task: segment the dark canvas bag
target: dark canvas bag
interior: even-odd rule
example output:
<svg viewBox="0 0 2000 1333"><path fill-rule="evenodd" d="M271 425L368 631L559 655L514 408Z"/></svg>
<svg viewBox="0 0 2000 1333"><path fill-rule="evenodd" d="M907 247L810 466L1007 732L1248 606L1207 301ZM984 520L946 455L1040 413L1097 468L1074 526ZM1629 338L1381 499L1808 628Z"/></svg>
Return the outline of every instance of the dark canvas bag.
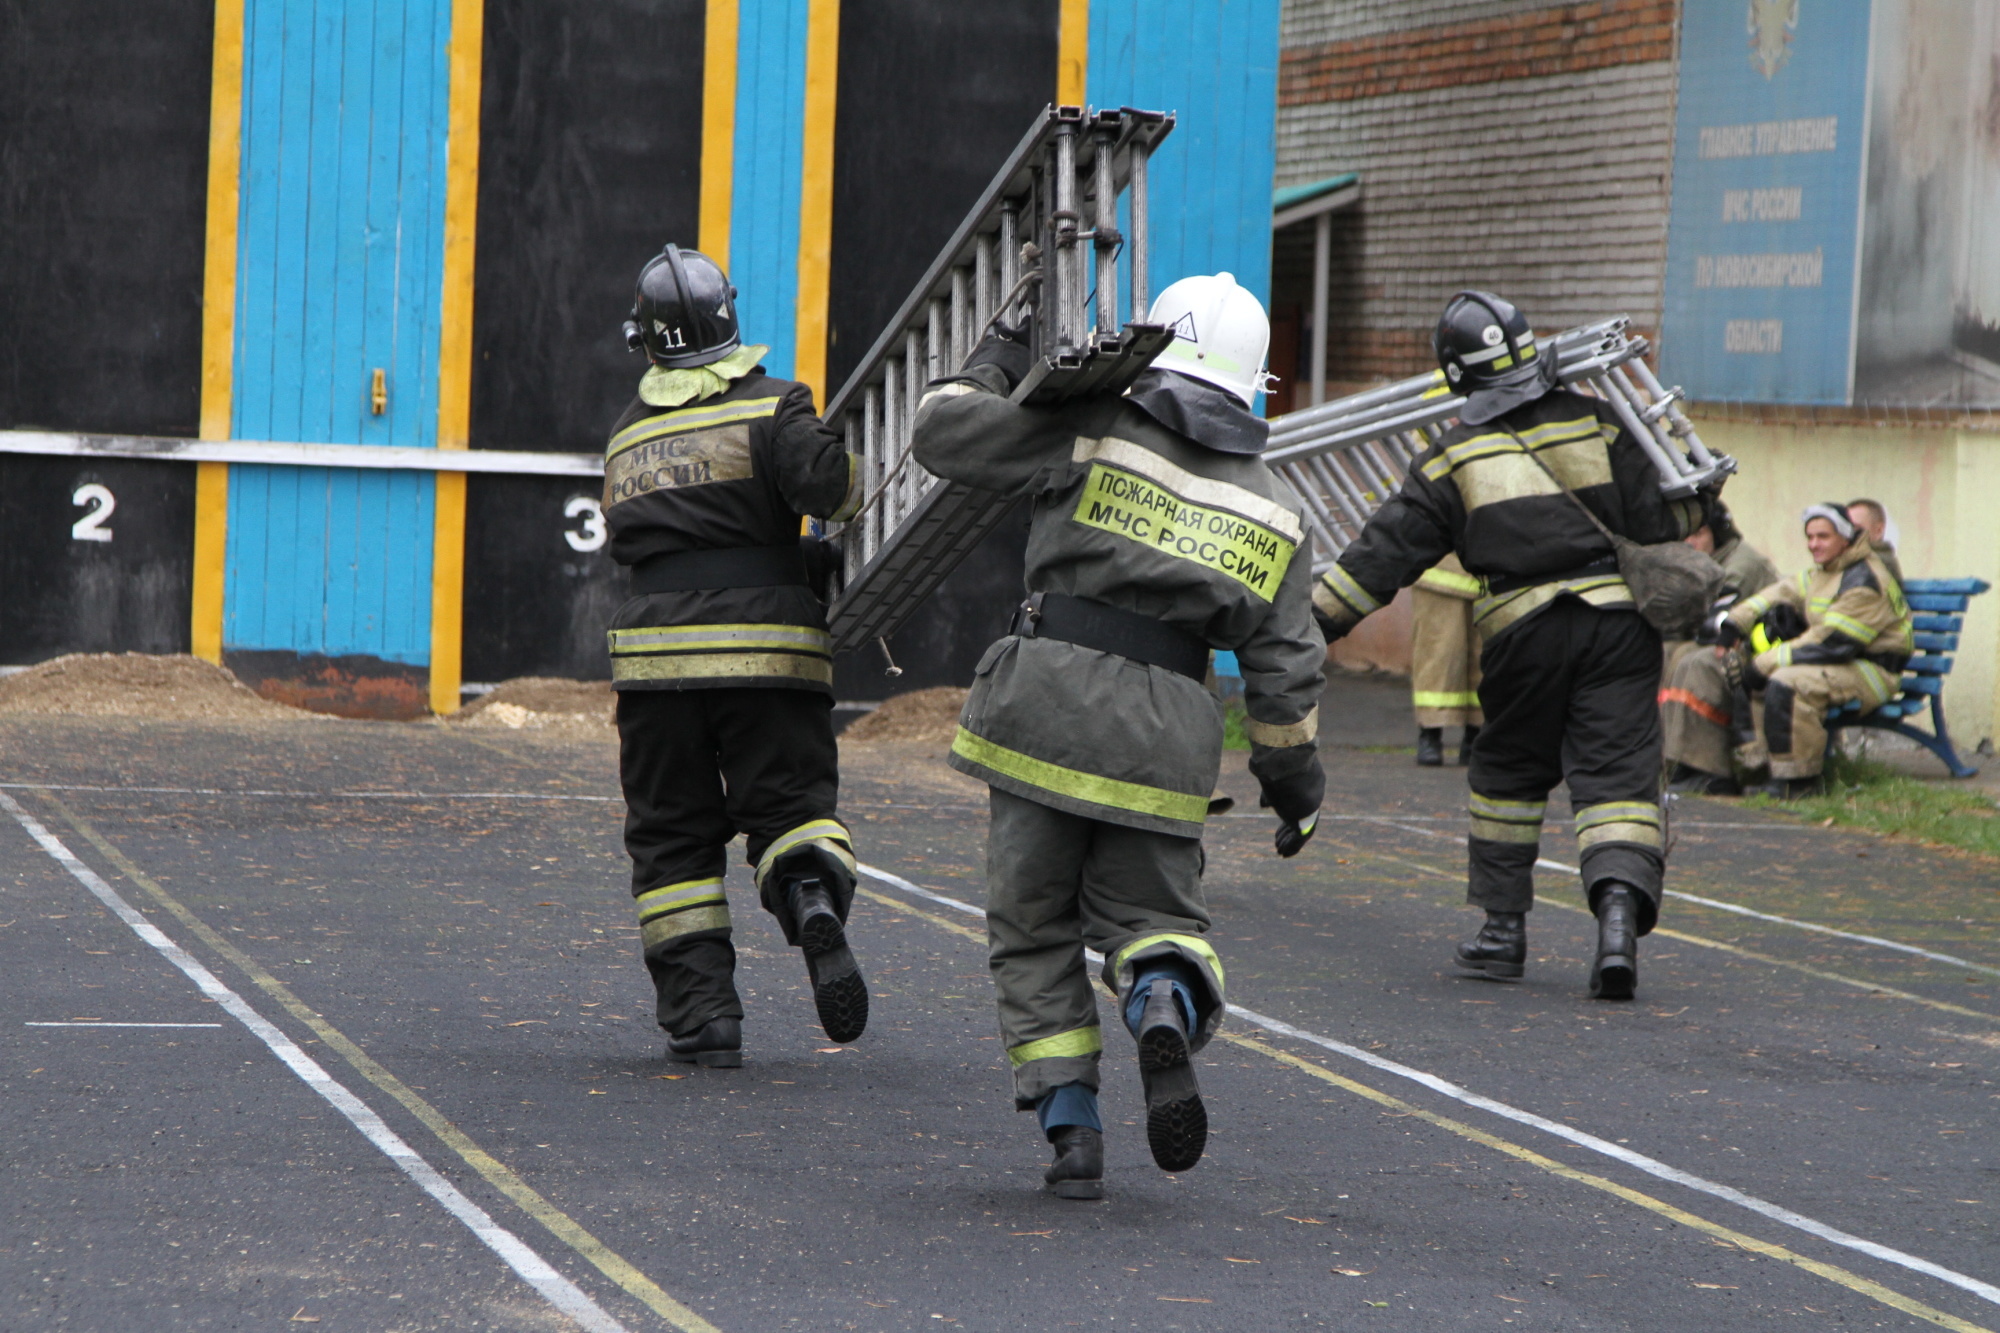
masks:
<svg viewBox="0 0 2000 1333"><path fill-rule="evenodd" d="M1620 574L1632 593L1638 612L1666 639L1690 639L1720 593L1726 576L1721 566L1706 554L1680 541L1642 545L1611 531L1518 435L1510 430L1509 434L1612 545Z"/></svg>

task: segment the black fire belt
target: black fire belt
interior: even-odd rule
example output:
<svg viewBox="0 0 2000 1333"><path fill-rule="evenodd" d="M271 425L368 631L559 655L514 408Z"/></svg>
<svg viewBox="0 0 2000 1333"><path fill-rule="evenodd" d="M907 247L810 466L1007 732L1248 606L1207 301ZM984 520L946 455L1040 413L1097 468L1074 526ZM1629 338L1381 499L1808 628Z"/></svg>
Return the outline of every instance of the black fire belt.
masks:
<svg viewBox="0 0 2000 1333"><path fill-rule="evenodd" d="M715 589L783 586L787 585L810 586L803 554L797 543L777 546L708 549L657 555L641 560L632 569L632 592L646 594Z"/></svg>
<svg viewBox="0 0 2000 1333"><path fill-rule="evenodd" d="M1203 638L1153 618L1091 600L1057 593L1034 593L1016 614L1012 632L1022 636L1058 639L1173 671L1199 682L1206 679L1209 647Z"/></svg>

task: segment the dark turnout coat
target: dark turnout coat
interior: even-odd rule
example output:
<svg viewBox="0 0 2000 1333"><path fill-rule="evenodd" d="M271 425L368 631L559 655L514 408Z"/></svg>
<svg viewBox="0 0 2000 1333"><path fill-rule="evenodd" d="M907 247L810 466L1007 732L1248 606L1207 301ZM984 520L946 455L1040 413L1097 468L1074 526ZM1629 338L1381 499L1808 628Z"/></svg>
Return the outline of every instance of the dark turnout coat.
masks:
<svg viewBox="0 0 2000 1333"><path fill-rule="evenodd" d="M930 472L962 483L1033 500L1026 578L1029 593L1068 594L1155 619L1237 654L1242 668L1253 771L1267 781L1308 768L1315 754L1325 643L1313 624L1309 599L1310 567L1298 498L1256 455L1220 452L1166 427L1124 397L1105 396L1047 408L1013 404L997 369L983 365L926 393L915 424L915 456ZM953 766L1013 795L1106 822L1182 836L1199 836L1218 771L1224 731L1215 702L1201 683L1175 671L1059 639L1007 635L981 659L950 757ZM1173 386L1183 397L1213 392Z"/></svg>
<svg viewBox="0 0 2000 1333"><path fill-rule="evenodd" d="M803 514L842 521L859 509L862 477L858 462L814 412L810 387L764 375L759 368L716 395L664 410L636 399L618 420L607 447L603 501L613 559L625 565L692 552L747 548L796 549ZM623 690L759 686L831 691L831 654L823 606L810 587L802 581L762 586L718 587L635 595L619 609L610 632L614 687Z"/></svg>

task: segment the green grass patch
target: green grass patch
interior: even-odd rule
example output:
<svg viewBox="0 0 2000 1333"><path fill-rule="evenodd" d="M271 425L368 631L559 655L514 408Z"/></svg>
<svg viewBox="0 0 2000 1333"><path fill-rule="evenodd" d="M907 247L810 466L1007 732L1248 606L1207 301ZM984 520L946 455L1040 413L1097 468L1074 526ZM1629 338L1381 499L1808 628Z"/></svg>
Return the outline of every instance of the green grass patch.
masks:
<svg viewBox="0 0 2000 1333"><path fill-rule="evenodd" d="M1829 754L1826 772L1826 794L1782 803L1767 797L1750 797L1743 804L1788 813L1806 821L1859 828L2000 859L2000 807L1981 789L1914 778L1876 762Z"/></svg>
<svg viewBox="0 0 2000 1333"><path fill-rule="evenodd" d="M1247 712L1241 696L1228 698L1223 705L1224 740L1223 749L1228 750L1249 751L1252 747L1246 731Z"/></svg>

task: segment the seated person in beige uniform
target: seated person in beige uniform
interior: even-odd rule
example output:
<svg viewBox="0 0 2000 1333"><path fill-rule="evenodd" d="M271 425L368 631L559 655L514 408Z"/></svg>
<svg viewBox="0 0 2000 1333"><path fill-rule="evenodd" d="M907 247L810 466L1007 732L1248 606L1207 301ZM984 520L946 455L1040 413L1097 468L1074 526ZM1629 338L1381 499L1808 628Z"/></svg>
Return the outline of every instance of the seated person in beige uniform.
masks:
<svg viewBox="0 0 2000 1333"><path fill-rule="evenodd" d="M1842 506L1823 502L1803 511L1806 543L1814 564L1793 578L1773 583L1726 611L1718 620L1716 650L1686 655L1662 695L1666 758L1674 765L1671 790L1701 794L1732 794L1735 788L1731 765L1732 723L1739 737L1736 758L1748 770L1769 765L1769 780L1756 790L1787 800L1819 789L1827 737L1823 716L1829 707L1858 701L1864 716L1898 693L1900 672L1912 649L1912 618L1898 581ZM1763 699L1754 736L1735 720L1750 696Z"/></svg>
<svg viewBox="0 0 2000 1333"><path fill-rule="evenodd" d="M1871 546L1900 584L1903 577L1890 520L1885 507L1878 501L1867 498L1857 498L1849 501L1845 507L1848 517L1867 537Z"/></svg>
<svg viewBox="0 0 2000 1333"><path fill-rule="evenodd" d="M1780 576L1775 565L1743 537L1722 501L1718 498L1712 502L1710 520L1684 539L1687 544L1710 555L1723 569L1725 577L1718 604L1725 599L1731 604L1776 582ZM1699 646L1694 639L1666 640L1663 679L1670 682L1675 668L1682 658ZM1664 704L1667 697L1663 689L1661 699Z"/></svg>

